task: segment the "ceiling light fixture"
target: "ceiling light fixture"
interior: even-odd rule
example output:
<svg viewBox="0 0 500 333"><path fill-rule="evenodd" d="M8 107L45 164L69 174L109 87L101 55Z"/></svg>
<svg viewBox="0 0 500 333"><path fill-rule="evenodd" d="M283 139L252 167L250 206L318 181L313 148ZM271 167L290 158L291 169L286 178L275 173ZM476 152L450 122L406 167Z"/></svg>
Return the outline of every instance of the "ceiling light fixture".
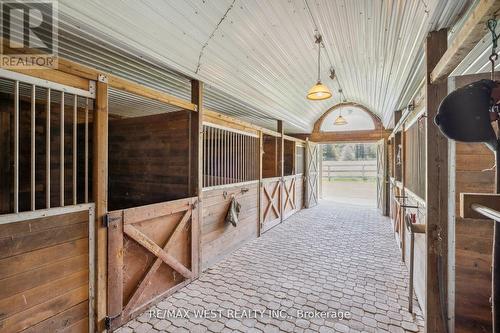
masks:
<svg viewBox="0 0 500 333"><path fill-rule="evenodd" d="M315 35L316 39L315 43L318 44L318 76L317 83L311 88L309 90L307 94L307 99L312 100L322 100L330 98L332 95L330 91L327 86L321 83L320 74L320 61L321 49L322 37L319 33Z"/></svg>
<svg viewBox="0 0 500 333"><path fill-rule="evenodd" d="M335 125L339 126L340 125L344 125L348 124L348 123L344 117L343 118L342 114L340 110L339 116L335 119L334 124Z"/></svg>
<svg viewBox="0 0 500 333"><path fill-rule="evenodd" d="M348 124L347 120L342 116L342 109L340 109L339 114L335 120L334 123L334 125L344 125ZM337 90L342 98L342 102L345 103L346 101L344 94L342 89Z"/></svg>

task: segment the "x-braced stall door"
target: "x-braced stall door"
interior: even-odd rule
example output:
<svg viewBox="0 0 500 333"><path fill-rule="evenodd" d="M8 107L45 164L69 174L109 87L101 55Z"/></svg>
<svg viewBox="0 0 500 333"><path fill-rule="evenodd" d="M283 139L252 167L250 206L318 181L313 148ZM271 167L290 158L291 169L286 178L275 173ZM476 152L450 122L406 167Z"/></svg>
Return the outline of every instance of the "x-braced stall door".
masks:
<svg viewBox="0 0 500 333"><path fill-rule="evenodd" d="M379 211L382 215L388 215L387 202L387 156L386 141L387 140L383 139L377 142L377 207Z"/></svg>
<svg viewBox="0 0 500 333"><path fill-rule="evenodd" d="M314 207L318 204L319 192L319 144L313 143L307 140L306 145L306 194L305 207L308 208Z"/></svg>
<svg viewBox="0 0 500 333"><path fill-rule="evenodd" d="M108 316L106 326L110 329L115 329L143 311L151 304L189 283L194 276L194 269L197 265L196 246L192 247L194 235L192 233L197 222L197 197L172 201L110 212L107 217L108 231Z"/></svg>
<svg viewBox="0 0 500 333"><path fill-rule="evenodd" d="M263 179L261 183L261 205L262 209L261 224L261 234L269 230L278 224L282 222L282 194L283 188L282 181L281 177L276 177L274 178Z"/></svg>

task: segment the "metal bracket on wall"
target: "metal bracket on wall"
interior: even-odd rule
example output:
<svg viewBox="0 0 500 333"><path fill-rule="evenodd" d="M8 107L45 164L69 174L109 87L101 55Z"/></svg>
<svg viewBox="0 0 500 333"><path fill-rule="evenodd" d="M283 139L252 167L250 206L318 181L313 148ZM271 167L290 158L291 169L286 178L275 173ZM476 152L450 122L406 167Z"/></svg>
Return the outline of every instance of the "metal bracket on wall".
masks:
<svg viewBox="0 0 500 333"><path fill-rule="evenodd" d="M98 81L104 83L108 83L108 79L107 75L103 74L98 74Z"/></svg>

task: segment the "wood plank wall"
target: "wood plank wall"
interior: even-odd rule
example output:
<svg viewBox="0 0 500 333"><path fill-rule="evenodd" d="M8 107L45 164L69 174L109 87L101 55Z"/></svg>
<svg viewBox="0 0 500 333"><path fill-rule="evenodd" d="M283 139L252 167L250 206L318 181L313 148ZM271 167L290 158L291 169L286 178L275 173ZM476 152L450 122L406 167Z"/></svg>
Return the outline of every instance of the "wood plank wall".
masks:
<svg viewBox="0 0 500 333"><path fill-rule="evenodd" d="M483 144L476 144L456 143L455 205L455 285L455 333L491 332L491 309L489 301L491 294L491 261L493 222L488 220L463 219L459 217L459 209L460 203L459 196L461 192L488 193L493 193L495 189L495 169L485 171L493 166L495 162L493 153Z"/></svg>
<svg viewBox="0 0 500 333"><path fill-rule="evenodd" d="M258 197L259 185L257 181L249 184L242 184L215 189L204 190L202 195L203 207L203 218L201 230L201 254L202 270L209 268L226 256L240 247L248 241L258 236L259 218L258 214L259 202ZM229 223L225 223L225 218L233 195L241 205L239 217L239 224L235 227ZM242 189L249 190L243 193ZM226 192L226 198L223 197Z"/></svg>
<svg viewBox="0 0 500 333"><path fill-rule="evenodd" d="M280 176L279 172L278 159L278 149L279 139L280 138L264 134L263 137L263 145L262 178L269 178L276 177Z"/></svg>
<svg viewBox="0 0 500 333"><path fill-rule="evenodd" d="M69 329L73 332L88 332L88 292L89 242L88 235L89 211L84 211L0 225L0 305L0 332L52 332Z"/></svg>
<svg viewBox="0 0 500 333"><path fill-rule="evenodd" d="M287 176L295 174L295 147L296 143L294 141L284 140L284 175Z"/></svg>
<svg viewBox="0 0 500 333"><path fill-rule="evenodd" d="M189 197L189 169L189 148L189 111L178 111L150 116L112 120L109 123L109 210L116 210Z"/></svg>

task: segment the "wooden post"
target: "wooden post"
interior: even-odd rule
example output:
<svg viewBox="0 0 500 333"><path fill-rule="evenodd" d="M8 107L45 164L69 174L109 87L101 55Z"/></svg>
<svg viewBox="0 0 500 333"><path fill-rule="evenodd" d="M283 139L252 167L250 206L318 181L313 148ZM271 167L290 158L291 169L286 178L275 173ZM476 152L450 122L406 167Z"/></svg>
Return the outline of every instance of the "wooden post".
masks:
<svg viewBox="0 0 500 333"><path fill-rule="evenodd" d="M280 219L282 223L283 219L283 215L284 211L283 206L284 186L285 188L284 179L284 134L283 121L278 119L277 124L277 130L280 134L279 140L277 162L278 160L278 165L279 177L281 178L279 191L280 191L279 203L280 215Z"/></svg>
<svg viewBox="0 0 500 333"><path fill-rule="evenodd" d="M263 174L262 170L263 168L263 162L262 164L263 156L263 132L259 130L259 139L258 170L259 183L258 190L258 202L259 220L258 233L259 237L261 236L262 232L262 225L263 221L262 214L262 190L263 182L262 184Z"/></svg>
<svg viewBox="0 0 500 333"><path fill-rule="evenodd" d="M96 324L97 332L101 332L105 331L105 318L107 314L107 230L102 223L104 218L107 213L108 197L108 127L108 88L107 77L101 74L98 78L96 96L96 108L94 109L93 144L93 194L95 205L95 209L96 227L95 225L96 241L96 273L95 294Z"/></svg>
<svg viewBox="0 0 500 333"><path fill-rule="evenodd" d="M405 220L406 210L405 205L408 204L406 196L406 180L405 182L406 174L406 150L405 123L403 123L401 127L401 179L402 187L400 195L402 196L403 205L400 209L400 225L401 241L401 245L402 261L405 262L406 258L406 231Z"/></svg>
<svg viewBox="0 0 500 333"><path fill-rule="evenodd" d="M201 225L203 214L202 195L203 181L203 116L203 83L197 80L191 80L191 102L197 106L197 112L190 112L191 132L191 143L190 148L191 152L190 159L190 196L198 196L198 203L196 211L192 217L192 265L191 269L193 274L193 278L199 277L199 270L201 258L200 254L201 244Z"/></svg>
<svg viewBox="0 0 500 333"><path fill-rule="evenodd" d="M427 227L426 234L426 281L425 332L434 333L439 333L447 331L447 241L448 169L448 141L433 122L439 105L447 93L447 83L431 84L430 74L447 49L447 30L443 29L429 34L426 40L426 82L427 112L426 123L427 129L425 142L427 151L426 180L426 223Z"/></svg>

